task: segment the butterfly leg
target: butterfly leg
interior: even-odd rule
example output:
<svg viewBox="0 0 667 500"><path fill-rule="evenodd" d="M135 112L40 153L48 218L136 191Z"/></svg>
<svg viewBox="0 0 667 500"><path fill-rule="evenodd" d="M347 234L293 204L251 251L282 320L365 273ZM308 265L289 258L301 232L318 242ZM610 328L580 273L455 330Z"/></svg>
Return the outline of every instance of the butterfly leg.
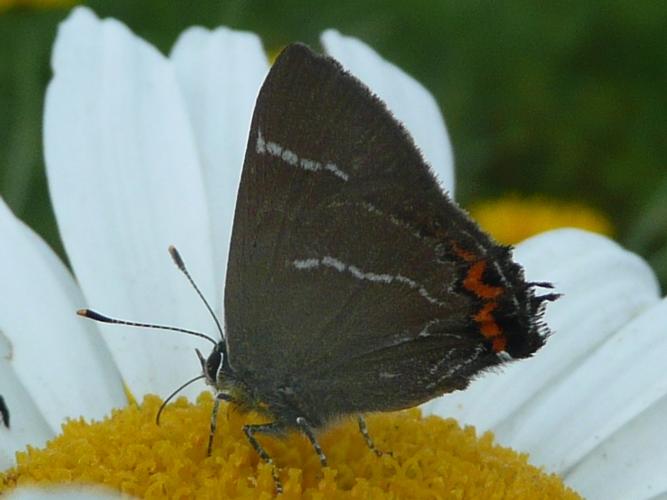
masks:
<svg viewBox="0 0 667 500"><path fill-rule="evenodd" d="M279 478L277 468L274 463L272 458L256 439L255 437L255 433L273 434L281 434L284 429L284 425L278 422L274 422L266 424L252 424L244 425L243 430L248 440L262 460L266 463L272 466L272 474L276 489L277 495L283 492L282 484Z"/></svg>
<svg viewBox="0 0 667 500"><path fill-rule="evenodd" d="M301 417L297 417L296 421L300 428L308 438L310 441L320 460L322 467L326 467L328 464L326 456L324 454L312 428L305 418Z"/></svg>
<svg viewBox="0 0 667 500"><path fill-rule="evenodd" d="M232 397L225 393L217 393L215 397L214 405L212 410L210 424L210 431L207 450L207 456L211 455L214 437L217 427L217 417L221 400L222 401L235 402L235 401Z"/></svg>
<svg viewBox="0 0 667 500"><path fill-rule="evenodd" d="M377 456L381 456L385 453L377 448L374 443L368 431L367 425L364 416L358 416L358 423L359 429L364 438L367 445L370 450L374 452Z"/></svg>

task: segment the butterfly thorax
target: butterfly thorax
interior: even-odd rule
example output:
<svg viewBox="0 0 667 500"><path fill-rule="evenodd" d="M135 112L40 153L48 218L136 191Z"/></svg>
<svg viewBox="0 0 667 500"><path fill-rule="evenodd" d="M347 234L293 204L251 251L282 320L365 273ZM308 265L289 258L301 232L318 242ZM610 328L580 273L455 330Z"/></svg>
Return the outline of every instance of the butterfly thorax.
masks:
<svg viewBox="0 0 667 500"><path fill-rule="evenodd" d="M274 397L274 389L262 391L261 388L265 385L257 384L253 377L249 374L240 373L236 372L229 362L226 344L220 341L202 364L205 378L208 385L212 387L217 394L226 394L236 409L243 413L254 412L267 417L276 418L284 413L284 405L280 396Z"/></svg>

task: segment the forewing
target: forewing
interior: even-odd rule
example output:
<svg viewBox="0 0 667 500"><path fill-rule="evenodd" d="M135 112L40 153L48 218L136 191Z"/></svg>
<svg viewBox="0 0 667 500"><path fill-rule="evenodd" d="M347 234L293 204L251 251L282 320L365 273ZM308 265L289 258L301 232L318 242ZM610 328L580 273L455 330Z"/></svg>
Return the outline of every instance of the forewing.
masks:
<svg viewBox="0 0 667 500"><path fill-rule="evenodd" d="M388 373L399 370L406 348L443 361L451 345L460 345L459 353L487 355L477 370L499 361L486 338L472 330L472 315L484 301L462 285L475 249L484 248L503 253L443 193L409 136L375 96L331 59L316 55L302 45L290 45L279 57L260 91L253 118L236 207L225 294L226 328L230 362L236 372L259 380L298 384L303 374L329 373L345 359L354 359L361 365L375 363ZM425 387L430 383L424 378L420 383ZM396 394L397 401L409 396Z"/></svg>

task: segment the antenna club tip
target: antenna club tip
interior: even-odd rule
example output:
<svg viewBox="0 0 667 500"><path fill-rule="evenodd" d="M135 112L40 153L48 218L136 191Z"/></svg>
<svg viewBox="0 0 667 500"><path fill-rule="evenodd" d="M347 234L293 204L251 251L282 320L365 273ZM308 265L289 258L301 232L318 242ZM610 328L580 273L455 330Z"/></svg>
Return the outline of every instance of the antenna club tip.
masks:
<svg viewBox="0 0 667 500"><path fill-rule="evenodd" d="M183 270L185 267L184 263L178 251L175 246L171 245L168 248L169 253L172 259L177 266L178 267Z"/></svg>
<svg viewBox="0 0 667 500"><path fill-rule="evenodd" d="M86 317L86 318L101 322L110 323L116 322L114 320L89 309L79 309L76 313L80 316Z"/></svg>

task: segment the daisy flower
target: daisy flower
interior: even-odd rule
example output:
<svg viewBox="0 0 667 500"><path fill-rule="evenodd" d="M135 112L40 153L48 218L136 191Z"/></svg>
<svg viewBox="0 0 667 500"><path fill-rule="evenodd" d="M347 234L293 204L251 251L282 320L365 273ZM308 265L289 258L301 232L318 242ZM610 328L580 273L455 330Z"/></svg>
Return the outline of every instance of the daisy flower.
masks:
<svg viewBox="0 0 667 500"><path fill-rule="evenodd" d="M168 408L160 428L152 422L160 400L146 394L166 395L200 370L192 350L203 347L197 338L92 323L73 314L87 305L114 316L213 332L216 327L191 288L169 261L165 250L172 244L179 248L193 277L220 317L234 203L254 101L269 66L259 39L250 33L192 28L183 33L167 58L115 20L100 21L86 8L75 8L59 30L52 55L53 77L47 92L44 127L45 152L49 187L58 225L76 281L50 249L0 202L0 391L11 417L9 429L0 424L0 469L5 469L0 486L20 484L15 494L28 498L38 493L21 486L38 476L68 487L75 478L95 476L97 485L113 480L120 490L149 497L194 495L190 483L208 484L210 497L272 492L271 474L240 436L240 426L249 418L230 411L219 419L217 450L203 462L211 397L201 396L197 406L180 399ZM564 296L548 308L546 320L555 333L536 356L475 380L468 390L436 399L423 407L423 413L455 418L481 432L492 430L500 444L529 454L529 462L561 476L573 489L590 498L648 498L667 493L667 450L661 432L667 410L667 380L663 368L667 352L666 302L661 301L655 277L644 261L602 236L578 230L564 229L541 234L516 246L515 255L531 281L551 281ZM489 433L476 440L474 430L412 410L389 417L377 416L368 421L376 440L407 460L370 454L345 423L322 438L336 468L320 469L315 453L299 437L267 443L279 464L297 464L285 471L285 497L323 498L340 494L338 487L369 496L403 497L441 488L459 496L530 497L525 488L537 487L545 499L553 490L574 497L551 477L526 464L526 457L494 445ZM452 154L445 126L435 102L424 88L357 40L327 30L322 37L323 48L376 92L410 131L447 190L453 192ZM71 491L44 487L38 495L67 496ZM200 389L191 386L182 392L193 401ZM136 487L143 481L152 481L147 490ZM51 440L45 453L37 450Z"/></svg>

